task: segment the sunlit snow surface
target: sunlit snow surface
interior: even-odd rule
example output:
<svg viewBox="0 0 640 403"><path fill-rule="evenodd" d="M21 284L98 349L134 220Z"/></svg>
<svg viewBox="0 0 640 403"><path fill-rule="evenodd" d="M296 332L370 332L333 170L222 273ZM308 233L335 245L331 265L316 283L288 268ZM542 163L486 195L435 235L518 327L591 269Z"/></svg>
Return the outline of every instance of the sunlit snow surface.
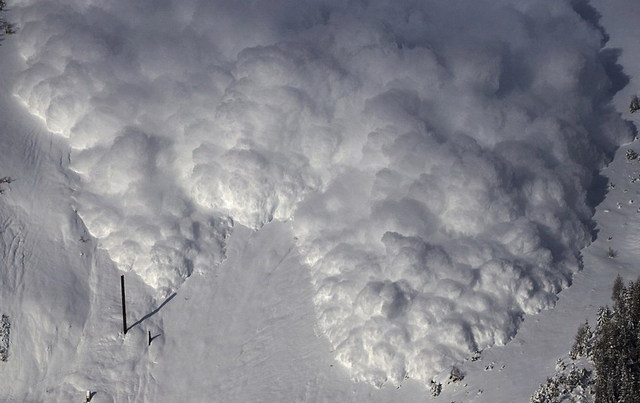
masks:
<svg viewBox="0 0 640 403"><path fill-rule="evenodd" d="M290 220L300 251L311 271L318 325L354 378L380 385L386 381L398 383L406 376L427 382L436 373L475 350L508 341L515 333L523 314L548 308L579 267L579 250L591 240L588 222L593 213L586 196L595 172L619 144L631 138L631 132L608 103L625 78L616 75L615 54L602 52L603 36L580 3L575 11L567 1L275 1L250 3L223 1L17 1L13 9L21 32L15 38L28 66L13 89L32 114L42 117L50 130L67 138L73 149L70 165L81 177L74 200L87 228L122 270L133 270L165 296L195 271L209 272L221 262L234 221L255 229L272 220Z"/></svg>

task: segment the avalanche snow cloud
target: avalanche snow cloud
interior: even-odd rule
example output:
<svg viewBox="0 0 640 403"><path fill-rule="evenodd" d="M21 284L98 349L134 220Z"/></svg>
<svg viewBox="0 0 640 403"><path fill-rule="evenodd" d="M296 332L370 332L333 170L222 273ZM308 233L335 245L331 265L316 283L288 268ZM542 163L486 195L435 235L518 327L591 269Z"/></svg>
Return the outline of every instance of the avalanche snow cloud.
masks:
<svg viewBox="0 0 640 403"><path fill-rule="evenodd" d="M24 0L13 3L20 34L15 37L26 66L14 91L30 111L71 143L70 167L78 173L77 210L91 233L123 270L133 270L161 293L174 289L195 270L209 271L223 259L226 240L235 222L257 229L271 220L290 220L301 255L312 272L319 327L354 378L380 385L410 377L425 381L474 350L506 342L514 335L523 315L548 308L579 266L579 252L591 239L587 223L593 213L586 197L597 170L616 147L630 138L632 132L608 103L620 80L612 80L612 57L601 49L605 40L585 2L549 0L291 1L117 0Z"/></svg>

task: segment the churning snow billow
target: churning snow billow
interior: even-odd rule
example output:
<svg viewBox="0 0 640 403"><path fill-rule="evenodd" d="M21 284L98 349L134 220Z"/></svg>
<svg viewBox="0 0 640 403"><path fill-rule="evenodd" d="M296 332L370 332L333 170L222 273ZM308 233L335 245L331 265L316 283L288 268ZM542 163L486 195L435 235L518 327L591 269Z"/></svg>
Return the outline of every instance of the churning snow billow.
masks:
<svg viewBox="0 0 640 403"><path fill-rule="evenodd" d="M150 285L163 292L176 289L194 270L211 271L224 257L225 244L235 222L256 229L272 220L289 220L302 256L312 273L319 327L354 378L380 385L410 377L425 381L474 350L509 341L524 315L549 308L580 266L579 251L592 239L588 225L593 212L587 196L597 170L632 133L608 102L624 77L616 76L615 57L601 50L605 40L583 1L531 0L435 1L295 1L243 2L192 0L175 1L73 0L54 2L26 0L14 4L21 35L14 37L27 64L14 91L32 113L43 118L49 129L69 139L71 168L78 173L77 208L88 229L122 270L134 270Z"/></svg>

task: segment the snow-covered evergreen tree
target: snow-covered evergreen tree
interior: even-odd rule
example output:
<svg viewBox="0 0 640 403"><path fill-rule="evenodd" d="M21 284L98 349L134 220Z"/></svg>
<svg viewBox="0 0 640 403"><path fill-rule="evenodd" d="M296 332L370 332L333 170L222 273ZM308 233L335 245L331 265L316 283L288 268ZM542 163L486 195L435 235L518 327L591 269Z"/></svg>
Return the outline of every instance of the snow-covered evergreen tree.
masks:
<svg viewBox="0 0 640 403"><path fill-rule="evenodd" d="M629 107L631 113L635 113L636 111L640 110L640 100L637 95L633 97Z"/></svg>
<svg viewBox="0 0 640 403"><path fill-rule="evenodd" d="M431 394L434 398L435 397L439 396L442 390L442 384L433 380L431 380L430 385Z"/></svg>
<svg viewBox="0 0 640 403"><path fill-rule="evenodd" d="M552 378L547 378L546 383L542 384L530 399L530 403L550 403L573 402L578 403L587 402L591 402L592 391L591 390L592 380L591 371L584 368L579 368L572 364L568 367L566 367Z"/></svg>
<svg viewBox="0 0 640 403"><path fill-rule="evenodd" d="M0 320L0 361L7 361L8 357L9 350L10 334L10 322L8 316L3 314Z"/></svg>
<svg viewBox="0 0 640 403"><path fill-rule="evenodd" d="M598 313L596 328L592 331L587 321L580 326L576 335L574 344L569 354L573 360L584 357L591 361L594 369L593 376L587 368L578 369L574 363L570 374L564 374L566 366L562 366L557 375L547 380L530 399L534 403L557 403L567 401L589 401L587 396L592 396L595 403L640 403L640 280L626 284L619 275L615 280L612 291L613 308L601 307Z"/></svg>
<svg viewBox="0 0 640 403"><path fill-rule="evenodd" d="M612 297L611 297L614 302L614 303L618 301L622 298L622 291L624 288L624 283L622 278L619 274L615 279L612 291Z"/></svg>
<svg viewBox="0 0 640 403"><path fill-rule="evenodd" d="M614 302L613 309L602 307L599 313L592 358L596 372L595 389L595 401L605 403L636 403L640 401L640 281L630 282L628 286L621 285L621 280L616 279L612 294Z"/></svg>
<svg viewBox="0 0 640 403"><path fill-rule="evenodd" d="M7 21L4 15L7 6L5 0L0 0L0 41L2 40L5 34L11 34L15 33L15 25Z"/></svg>
<svg viewBox="0 0 640 403"><path fill-rule="evenodd" d="M591 352L593 333L587 321L580 326L577 333L575 337L575 342L573 346L569 355L574 360L584 357L590 357Z"/></svg>

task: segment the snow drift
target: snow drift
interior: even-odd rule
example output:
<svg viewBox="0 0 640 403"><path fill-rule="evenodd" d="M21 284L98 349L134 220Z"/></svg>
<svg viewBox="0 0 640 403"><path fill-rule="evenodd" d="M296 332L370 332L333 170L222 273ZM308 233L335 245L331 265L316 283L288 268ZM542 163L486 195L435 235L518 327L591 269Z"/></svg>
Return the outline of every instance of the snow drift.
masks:
<svg viewBox="0 0 640 403"><path fill-rule="evenodd" d="M312 273L319 327L336 350L337 359L352 371L353 378L380 385L410 377L425 381L474 350L510 340L523 316L550 307L579 267L579 251L592 239L588 226L592 211L587 195L597 171L615 148L632 134L608 102L621 83L611 55L601 51L605 39L583 2L547 1L274 1L251 4L223 1L17 1L15 12L21 32L16 38L27 65L14 91L32 113L43 118L49 129L69 139L71 167L78 173L77 208L89 230L123 270L134 270L150 285L164 292L175 288L195 270L209 271L224 258L225 241L235 222L256 229L272 220L290 220L297 244Z"/></svg>

